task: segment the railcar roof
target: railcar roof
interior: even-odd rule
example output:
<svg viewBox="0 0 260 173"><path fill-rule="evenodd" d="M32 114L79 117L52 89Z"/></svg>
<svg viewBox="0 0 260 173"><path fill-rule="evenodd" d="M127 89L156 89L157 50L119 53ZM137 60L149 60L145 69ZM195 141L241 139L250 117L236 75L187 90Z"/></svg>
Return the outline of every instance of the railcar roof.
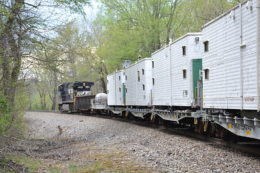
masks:
<svg viewBox="0 0 260 173"><path fill-rule="evenodd" d="M224 17L229 14L230 14L230 12L240 7L240 4L239 4L235 6L226 12L215 18L202 26L202 29L205 28L213 23L217 21L223 17ZM249 1L251 0L246 0L240 3L243 5Z"/></svg>
<svg viewBox="0 0 260 173"><path fill-rule="evenodd" d="M176 39L172 42L164 46L152 53L152 55L153 55L167 47L173 44L174 44L179 41L189 36L200 36L201 34L201 32L196 32L192 33L188 33Z"/></svg>
<svg viewBox="0 0 260 173"><path fill-rule="evenodd" d="M129 68L142 62L148 60L152 60L152 58L145 58L141 59L137 61L136 61L128 67L122 70L124 71L124 70Z"/></svg>
<svg viewBox="0 0 260 173"><path fill-rule="evenodd" d="M110 76L117 74L115 73L123 72L127 69L137 64L142 62L143 61L148 60L152 60L152 58L145 58L141 59L135 62L128 67L120 70L115 71L112 73L107 75Z"/></svg>

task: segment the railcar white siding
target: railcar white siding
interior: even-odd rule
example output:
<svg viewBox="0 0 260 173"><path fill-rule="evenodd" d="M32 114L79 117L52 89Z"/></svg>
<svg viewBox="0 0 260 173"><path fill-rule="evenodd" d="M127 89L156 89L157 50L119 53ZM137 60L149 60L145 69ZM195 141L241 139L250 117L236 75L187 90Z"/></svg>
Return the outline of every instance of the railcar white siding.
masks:
<svg viewBox="0 0 260 173"><path fill-rule="evenodd" d="M126 80L126 90L127 88L126 97L126 105L135 105L136 103L136 91L137 75L137 67L135 64L125 69L126 77L125 76Z"/></svg>
<svg viewBox="0 0 260 173"><path fill-rule="evenodd" d="M178 39L171 44L164 47L152 54L152 58L154 62L153 75L155 82L152 91L153 105L162 106L191 106L193 99L192 66L192 59L201 59L201 39L197 44L195 41L195 36L200 38L201 34L199 33L190 33ZM184 57L181 50L184 45L186 48L186 54ZM183 72L184 68L186 71L186 79L183 79Z"/></svg>
<svg viewBox="0 0 260 173"><path fill-rule="evenodd" d="M136 105L140 105L144 106L151 105L151 101L152 83L152 60L150 59L142 59L137 65L137 71L141 72L140 73L140 82L137 82L136 99Z"/></svg>
<svg viewBox="0 0 260 173"><path fill-rule="evenodd" d="M116 84L115 77L115 73L108 75L107 78L107 90L108 104L109 106L116 105L116 97L115 88Z"/></svg>
<svg viewBox="0 0 260 173"><path fill-rule="evenodd" d="M154 68L152 70L154 81L154 83L152 91L152 101L153 105L162 106L170 106L171 104L171 87L170 68L171 64L170 55L170 47L168 46L163 48L162 48L154 53L152 55L152 59L154 64Z"/></svg>
<svg viewBox="0 0 260 173"><path fill-rule="evenodd" d="M205 26L202 31L203 41L209 41L209 51L203 53L203 69L209 69L209 78L207 81L204 77L203 90L203 104L204 108L235 109L257 110L257 65L256 47L257 29L256 20L256 0L252 0L253 4L253 9L248 8L246 2L242 6L242 17L241 14L241 8L235 8L230 12ZM241 42L241 28L242 30L242 45Z"/></svg>
<svg viewBox="0 0 260 173"><path fill-rule="evenodd" d="M201 34L199 33L190 33L185 36L172 44L171 45L171 57L171 76L172 98L171 96L173 106L192 106L194 102L193 97L193 81L192 60L195 59L201 59ZM183 46L187 47L186 48L186 55L183 55ZM183 78L183 70L186 70L186 78ZM197 41L194 39L197 38Z"/></svg>
<svg viewBox="0 0 260 173"><path fill-rule="evenodd" d="M152 69L151 71L152 66L152 62L150 58L146 58L144 59L139 61L132 65L126 69L125 68L126 80L126 90L127 88L126 97L126 105L131 106L147 106L151 105L151 99L152 79ZM141 80L138 80L138 72L139 74L139 79Z"/></svg>
<svg viewBox="0 0 260 173"><path fill-rule="evenodd" d="M124 105L123 92L123 86L125 82L125 77L124 77L125 72L124 70L119 70L121 71L117 71L115 74L116 84L115 90L116 94L115 98L116 96L116 101L115 105L119 106L123 106Z"/></svg>
<svg viewBox="0 0 260 173"><path fill-rule="evenodd" d="M108 105L113 106L120 106L124 105L123 94L123 85L125 82L124 72L125 73L123 70L119 70L121 71L117 71L107 76L108 83L107 84L107 89L108 95L107 93L108 101Z"/></svg>

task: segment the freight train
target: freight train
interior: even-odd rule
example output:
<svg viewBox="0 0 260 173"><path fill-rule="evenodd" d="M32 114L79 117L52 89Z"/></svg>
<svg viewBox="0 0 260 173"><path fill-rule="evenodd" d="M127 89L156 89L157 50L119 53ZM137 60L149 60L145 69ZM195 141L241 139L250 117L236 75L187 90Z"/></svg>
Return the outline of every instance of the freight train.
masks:
<svg viewBox="0 0 260 173"><path fill-rule="evenodd" d="M153 122L173 122L179 124L183 124L194 128L198 133L205 133L222 138L226 138L229 133L238 136L260 140L260 0L247 0L203 26L201 33L189 33L164 46L160 49L154 52L150 57L142 59L132 64L126 62L123 68L107 76L107 95L103 93L95 96L88 94L93 83L84 82L69 84L63 84L58 87L61 94L62 101L59 106L61 111L85 111L102 110L107 113L126 117L133 116ZM100 104L97 108L96 104Z"/></svg>

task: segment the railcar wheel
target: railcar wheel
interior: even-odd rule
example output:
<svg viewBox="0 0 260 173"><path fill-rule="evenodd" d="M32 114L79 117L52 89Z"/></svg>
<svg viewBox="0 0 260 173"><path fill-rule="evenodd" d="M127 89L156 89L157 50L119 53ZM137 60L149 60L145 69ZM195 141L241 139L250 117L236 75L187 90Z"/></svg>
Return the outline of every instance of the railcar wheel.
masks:
<svg viewBox="0 0 260 173"><path fill-rule="evenodd" d="M199 119L198 118L197 123L195 126L195 131L196 133L203 134L204 132L204 123Z"/></svg>
<svg viewBox="0 0 260 173"><path fill-rule="evenodd" d="M157 125L158 123L158 116L157 115L153 115L152 117L151 115L150 121L151 123Z"/></svg>
<svg viewBox="0 0 260 173"><path fill-rule="evenodd" d="M113 112L111 111L110 110L108 114L111 118L113 116Z"/></svg>
<svg viewBox="0 0 260 173"><path fill-rule="evenodd" d="M224 140L226 140L228 135L227 134L226 130L223 128L220 129L220 133L219 137Z"/></svg>
<svg viewBox="0 0 260 173"><path fill-rule="evenodd" d="M209 122L207 133L208 136L215 137L216 135L216 126L213 122Z"/></svg>
<svg viewBox="0 0 260 173"><path fill-rule="evenodd" d="M123 118L128 119L129 117L129 112L125 111L126 112L122 112L122 114Z"/></svg>

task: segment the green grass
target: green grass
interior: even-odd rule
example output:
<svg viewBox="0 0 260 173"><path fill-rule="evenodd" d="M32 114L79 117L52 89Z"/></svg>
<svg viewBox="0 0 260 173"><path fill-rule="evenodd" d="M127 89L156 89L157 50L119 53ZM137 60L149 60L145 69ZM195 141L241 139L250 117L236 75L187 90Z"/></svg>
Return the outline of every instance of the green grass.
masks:
<svg viewBox="0 0 260 173"><path fill-rule="evenodd" d="M115 151L111 151L113 152L103 153L93 153L84 155L85 159L83 157L83 162L84 160L86 161L80 164L71 164L69 167L70 172L73 173L96 173L103 172L124 173L148 173L152 172L149 168L141 167L135 163L132 162L126 159L126 154L121 152Z"/></svg>
<svg viewBox="0 0 260 173"><path fill-rule="evenodd" d="M6 157L8 158L6 159L11 160L18 164L22 165L27 168L28 168L29 173L30 172L37 172L41 166L42 162L43 161L38 159L27 157L29 156L25 156L21 154L17 155L10 155Z"/></svg>
<svg viewBox="0 0 260 173"><path fill-rule="evenodd" d="M49 172L52 173L62 173L62 171L58 168L49 168Z"/></svg>
<svg viewBox="0 0 260 173"><path fill-rule="evenodd" d="M8 162L8 160L3 158L1 159L0 160L0 173L11 173L15 172L7 169L5 169L3 168L5 164L6 166Z"/></svg>
<svg viewBox="0 0 260 173"><path fill-rule="evenodd" d="M25 157L27 156L17 155L8 155L4 160L0 160L0 168L5 166L7 168L3 170L0 169L0 173L11 173L16 171L12 170L11 170L10 166L8 169L7 165L9 161L12 161L19 165L23 166L23 167L28 169L29 172L37 172L39 169L41 165L41 161L36 159ZM15 168L15 166L11 166L14 168Z"/></svg>
<svg viewBox="0 0 260 173"><path fill-rule="evenodd" d="M11 160L17 164L22 166L27 169L29 173L40 173L44 171L50 173L61 173L65 172L72 173L97 173L102 172L107 173L105 172L122 173L150 173L154 171L148 167L143 167L135 161L129 157L129 155L120 151L120 150L116 148L111 148L103 150L98 149L100 148L95 148L95 146L91 146L84 144L76 145L70 147L78 148L81 154L73 155L72 159L64 161L53 159L36 158L32 157L22 154L14 154L6 156L5 160L0 160L0 168L1 170L1 165L5 165L9 161ZM12 173L12 171L8 170L1 171L0 169L0 173Z"/></svg>

